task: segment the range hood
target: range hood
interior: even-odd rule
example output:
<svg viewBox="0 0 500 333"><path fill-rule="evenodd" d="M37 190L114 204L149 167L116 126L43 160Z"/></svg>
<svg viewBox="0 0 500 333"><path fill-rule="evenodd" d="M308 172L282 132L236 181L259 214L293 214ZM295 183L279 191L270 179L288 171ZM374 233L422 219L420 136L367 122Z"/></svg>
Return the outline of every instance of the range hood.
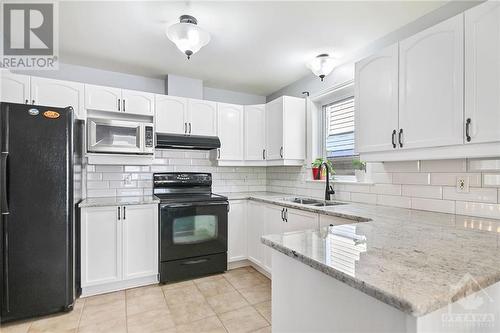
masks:
<svg viewBox="0 0 500 333"><path fill-rule="evenodd" d="M195 136L197 135L190 136L175 134L165 134L157 133L156 138L156 148L181 149L206 150L211 150L215 149L220 148L221 144L219 138L216 136Z"/></svg>

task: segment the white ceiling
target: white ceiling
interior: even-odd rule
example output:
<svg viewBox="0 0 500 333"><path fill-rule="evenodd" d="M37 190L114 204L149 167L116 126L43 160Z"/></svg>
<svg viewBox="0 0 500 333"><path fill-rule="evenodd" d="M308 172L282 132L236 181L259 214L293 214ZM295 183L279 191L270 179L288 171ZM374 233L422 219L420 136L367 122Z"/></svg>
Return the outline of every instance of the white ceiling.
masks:
<svg viewBox="0 0 500 333"><path fill-rule="evenodd" d="M342 57L393 31L440 6L444 2L432 1L371 1L269 2L257 1L235 2L215 2L197 1L181 2L159 1L121 1L101 2L72 1L60 3L59 37L61 62L159 78L169 73L203 79L208 86L264 95L269 94L309 73L304 62L320 53L330 53ZM164 32L168 25L176 22L181 14L192 14L198 19L198 24L211 33L212 41L189 60L168 40Z"/></svg>

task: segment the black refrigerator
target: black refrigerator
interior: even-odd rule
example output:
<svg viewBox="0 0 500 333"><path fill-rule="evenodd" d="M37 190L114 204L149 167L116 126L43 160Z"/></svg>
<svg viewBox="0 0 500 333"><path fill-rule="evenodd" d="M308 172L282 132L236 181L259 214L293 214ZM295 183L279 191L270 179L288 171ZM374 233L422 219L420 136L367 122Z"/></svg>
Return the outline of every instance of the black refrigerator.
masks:
<svg viewBox="0 0 500 333"><path fill-rule="evenodd" d="M72 108L56 108L43 106L8 103L0 103L0 136L1 158L0 170L1 248L1 323L5 322L63 311L71 310L77 295L78 257L76 253L79 227L78 214L75 206L81 198L81 172L82 122L75 120Z"/></svg>

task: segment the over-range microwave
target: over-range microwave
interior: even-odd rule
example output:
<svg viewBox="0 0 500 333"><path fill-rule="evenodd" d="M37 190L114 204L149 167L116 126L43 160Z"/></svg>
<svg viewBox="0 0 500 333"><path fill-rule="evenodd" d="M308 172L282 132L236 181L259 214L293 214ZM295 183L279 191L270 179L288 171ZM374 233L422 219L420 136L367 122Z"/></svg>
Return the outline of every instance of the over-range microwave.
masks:
<svg viewBox="0 0 500 333"><path fill-rule="evenodd" d="M154 152L154 128L152 123L123 120L119 120L104 118L89 118L87 121L87 151L93 153L107 153L130 154L152 155Z"/></svg>

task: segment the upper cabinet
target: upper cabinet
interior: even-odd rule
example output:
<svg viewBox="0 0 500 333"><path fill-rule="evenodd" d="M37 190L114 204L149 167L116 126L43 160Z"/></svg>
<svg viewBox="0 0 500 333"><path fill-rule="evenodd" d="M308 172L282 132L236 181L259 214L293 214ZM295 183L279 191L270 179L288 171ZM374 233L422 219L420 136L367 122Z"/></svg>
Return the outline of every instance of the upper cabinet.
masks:
<svg viewBox="0 0 500 333"><path fill-rule="evenodd" d="M218 135L221 141L221 147L218 153L218 160L233 160L240 161L244 159L243 147L244 131L244 110L243 106L239 105L222 103L218 103Z"/></svg>
<svg viewBox="0 0 500 333"><path fill-rule="evenodd" d="M191 99L166 95L156 95L155 98L156 129L157 133L172 134L197 135L206 136L217 136L217 102Z"/></svg>
<svg viewBox="0 0 500 333"><path fill-rule="evenodd" d="M398 139L400 148L420 148L461 144L463 140L463 66L464 62L463 15L460 14L400 42L399 126Z"/></svg>
<svg viewBox="0 0 500 333"><path fill-rule="evenodd" d="M187 109L188 103L186 98L164 95L155 95L155 128L157 133L183 134L187 134L187 130L188 114Z"/></svg>
<svg viewBox="0 0 500 333"><path fill-rule="evenodd" d="M359 153L375 151L385 151L395 149L395 132L399 129L398 120L398 44L396 44L386 48L379 52L357 63L355 67L355 97L356 109L355 116L356 140L357 150Z"/></svg>
<svg viewBox="0 0 500 333"><path fill-rule="evenodd" d="M84 84L76 82L57 80L35 77L31 77L31 98L34 103L38 105L43 105L57 107L65 107L72 106L76 116L80 118L85 118L84 97Z"/></svg>
<svg viewBox="0 0 500 333"><path fill-rule="evenodd" d="M491 1L479 5L465 12L465 119L465 135L467 144L494 142L500 141L500 101L499 97L500 85L500 2Z"/></svg>
<svg viewBox="0 0 500 333"><path fill-rule="evenodd" d="M265 160L266 146L266 120L265 107L264 103L259 105L250 105L244 106L244 159L250 161L261 161Z"/></svg>
<svg viewBox="0 0 500 333"><path fill-rule="evenodd" d="M76 82L57 80L24 75L13 74L5 71L1 73L1 78L2 82L1 89L1 101L6 102L28 104L40 105L64 108L65 107L73 107L76 118L85 118L84 97L84 84Z"/></svg>
<svg viewBox="0 0 500 333"><path fill-rule="evenodd" d="M85 108L93 110L104 111L125 112L129 114L145 115L150 116L154 116L154 94L144 92L121 89L110 87L85 84Z"/></svg>
<svg viewBox="0 0 500 333"><path fill-rule="evenodd" d="M205 136L213 136L217 135L217 103L215 102L203 100L190 99L188 100L189 120L189 134L193 134Z"/></svg>
<svg viewBox="0 0 500 333"><path fill-rule="evenodd" d="M302 164L305 158L306 134L306 116L305 99L287 96L282 96L266 104L266 156L267 160L282 160L288 162L279 164L299 165Z"/></svg>
<svg viewBox="0 0 500 333"><path fill-rule="evenodd" d="M0 97L2 102L19 103L31 104L30 91L30 77L25 75L13 74L5 70L0 72L1 80L1 93Z"/></svg>

